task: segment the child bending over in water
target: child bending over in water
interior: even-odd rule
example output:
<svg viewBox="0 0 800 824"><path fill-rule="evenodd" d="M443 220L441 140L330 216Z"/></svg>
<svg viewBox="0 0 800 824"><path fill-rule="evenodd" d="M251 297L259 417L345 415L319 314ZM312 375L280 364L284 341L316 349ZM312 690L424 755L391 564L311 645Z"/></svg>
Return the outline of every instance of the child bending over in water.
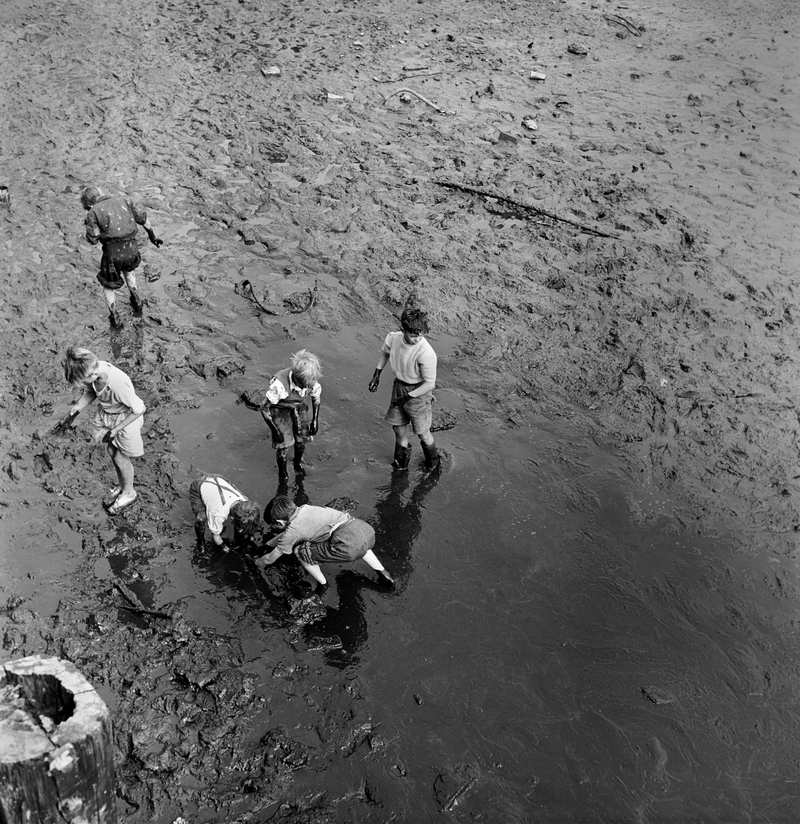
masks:
<svg viewBox="0 0 800 824"><path fill-rule="evenodd" d="M327 582L320 568L320 563L345 563L362 559L375 570L383 581L393 587L394 581L374 553L375 533L370 525L346 512L331 508L308 505L296 506L288 496L278 495L271 500L265 509L264 518L267 523L282 529L281 533L267 543L273 550L257 559L255 563L262 570L285 554L294 554L302 566L316 581L325 586Z"/></svg>

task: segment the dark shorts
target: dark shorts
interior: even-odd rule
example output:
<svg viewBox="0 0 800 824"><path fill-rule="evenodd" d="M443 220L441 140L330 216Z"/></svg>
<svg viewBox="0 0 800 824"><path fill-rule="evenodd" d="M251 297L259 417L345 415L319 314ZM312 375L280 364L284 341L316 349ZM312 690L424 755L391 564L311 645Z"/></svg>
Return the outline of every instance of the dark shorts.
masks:
<svg viewBox="0 0 800 824"><path fill-rule="evenodd" d="M404 387L415 387L421 384L409 385L395 379L392 390L391 402L384 419L388 423L394 426L404 426L411 424L416 435L423 435L430 430L432 423L432 404L433 392L428 392L419 397L406 398L404 394Z"/></svg>
<svg viewBox="0 0 800 824"><path fill-rule="evenodd" d="M360 559L375 546L375 533L373 528L364 521L354 518L335 530L329 538L321 542L303 542L297 545L294 550L295 555L302 561L308 564L353 562Z"/></svg>
<svg viewBox="0 0 800 824"><path fill-rule="evenodd" d="M141 257L135 232L129 237L111 240L102 241L102 255L99 273L96 278L105 289L120 289L125 283L121 273L133 271L138 267L141 261Z"/></svg>
<svg viewBox="0 0 800 824"><path fill-rule="evenodd" d="M272 445L275 449L284 449L292 446L296 440L294 434L290 409L278 406L271 406L270 411L273 422L283 435L284 441L278 445L273 438ZM303 404L297 408L299 420L299 441L302 445L309 441L313 440L313 436L309 435L308 431L310 416L307 404Z"/></svg>
<svg viewBox="0 0 800 824"><path fill-rule="evenodd" d="M196 520L201 520L206 518L206 508L201 496L200 487L206 478L194 480L191 484L189 490L189 498L191 509L195 516Z"/></svg>

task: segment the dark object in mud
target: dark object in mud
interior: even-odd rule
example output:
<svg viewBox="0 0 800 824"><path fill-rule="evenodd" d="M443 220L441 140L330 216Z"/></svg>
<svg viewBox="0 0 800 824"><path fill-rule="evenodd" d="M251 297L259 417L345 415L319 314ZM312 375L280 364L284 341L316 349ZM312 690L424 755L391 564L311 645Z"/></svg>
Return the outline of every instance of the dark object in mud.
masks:
<svg viewBox="0 0 800 824"><path fill-rule="evenodd" d="M343 512L350 512L354 510L358 507L359 503L357 500L350 496L338 496L325 504L325 506L331 508L339 510Z"/></svg>
<svg viewBox="0 0 800 824"><path fill-rule="evenodd" d="M580 56L584 56L588 54L588 49L580 44L573 43L568 45L567 51L574 55Z"/></svg>
<svg viewBox="0 0 800 824"><path fill-rule="evenodd" d="M667 691L658 687L650 686L646 687L643 687L641 691L644 697L653 703L659 705L673 703L677 701L677 699L674 695Z"/></svg>
<svg viewBox="0 0 800 824"><path fill-rule="evenodd" d="M218 379L223 380L228 378L234 374L244 374L245 370L245 365L237 361L227 361L216 366L216 374Z"/></svg>
<svg viewBox="0 0 800 824"><path fill-rule="evenodd" d="M11 208L11 202L10 193L7 186L3 185L0 185L0 208Z"/></svg>
<svg viewBox="0 0 800 824"><path fill-rule="evenodd" d="M430 429L431 432L444 431L454 428L457 423L457 417L451 412L444 410L436 410L433 416L433 420Z"/></svg>
<svg viewBox="0 0 800 824"><path fill-rule="evenodd" d="M545 281L545 286L549 289L556 291L560 291L568 286L568 282L564 276L559 274L560 275L550 275Z"/></svg>
<svg viewBox="0 0 800 824"><path fill-rule="evenodd" d="M66 429L70 428L78 413L74 412L75 413L70 413L58 421L51 430L51 434L62 434Z"/></svg>
<svg viewBox="0 0 800 824"><path fill-rule="evenodd" d="M113 585L128 603L131 606L122 606L120 608L137 614L171 620L172 616L167 613L147 609L141 602L132 590L123 583L115 581Z"/></svg>
<svg viewBox="0 0 800 824"><path fill-rule="evenodd" d="M563 217L537 207L522 203L513 199L476 188L446 181L436 180L435 184L443 187L486 198L490 198L515 207L521 210L544 216L558 222L562 222L577 228L584 232L606 238L619 238L619 235L608 233Z"/></svg>
<svg viewBox="0 0 800 824"><path fill-rule="evenodd" d="M264 397L264 392L261 390L248 390L241 393L236 402L238 404L244 404L249 409L256 411L260 410Z"/></svg>
<svg viewBox="0 0 800 824"><path fill-rule="evenodd" d="M4 664L0 674L0 820L9 824L47 824L54 821L77 820L74 813L79 809L81 820L102 824L115 824L117 820L111 723L109 710L89 683L70 662L54 658L32 656Z"/></svg>
<svg viewBox="0 0 800 824"><path fill-rule="evenodd" d="M283 303L289 314L300 314L308 311L313 307L316 302L318 293L318 283L316 280L313 289L309 289L307 299L303 302L297 297L298 293L295 293L284 299ZM256 296L251 282L247 279L236 285L235 292L253 302L257 305L265 312L270 315L277 316L281 314L265 306Z"/></svg>

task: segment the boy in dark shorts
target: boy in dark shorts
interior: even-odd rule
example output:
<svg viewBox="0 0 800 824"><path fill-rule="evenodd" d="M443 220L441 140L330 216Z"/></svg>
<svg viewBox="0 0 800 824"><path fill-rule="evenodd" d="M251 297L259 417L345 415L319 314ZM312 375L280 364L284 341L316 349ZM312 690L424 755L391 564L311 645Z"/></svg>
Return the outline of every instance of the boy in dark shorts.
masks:
<svg viewBox="0 0 800 824"><path fill-rule="evenodd" d="M287 459L288 448L294 445L293 465L296 473L302 475L312 470L303 460L306 445L318 432L322 390L319 380L321 376L321 366L318 357L304 348L292 355L292 366L279 371L271 380L260 409L262 416L272 435L272 445L275 450L280 479L288 478ZM310 420L306 398L310 398L312 409Z"/></svg>
<svg viewBox="0 0 800 824"><path fill-rule="evenodd" d="M87 242L95 246L100 241L103 250L100 268L97 279L103 287L111 325L115 328L122 328L122 323L115 307L115 291L127 284L130 294L130 301L135 313L140 314L142 310L142 302L138 292L135 271L142 260L137 239L137 225L143 226L152 244L159 248L164 242L156 236L145 211L125 195L104 195L99 188L91 186L83 189L81 193L81 202L87 213L85 220Z"/></svg>
<svg viewBox="0 0 800 824"><path fill-rule="evenodd" d="M297 507L287 495L277 495L265 507L264 518L267 523L282 529L282 533L265 544L275 549L255 560L256 565L262 570L283 555L294 554L305 570L324 587L327 583L319 563L345 563L363 559L388 585L393 585L394 581L373 552L375 537L374 529L365 522L337 509L308 505Z"/></svg>
<svg viewBox="0 0 800 824"><path fill-rule="evenodd" d="M191 482L189 493L190 504L195 517L195 530L199 547L203 545L207 526L215 544L227 553L228 549L221 537L228 517L234 525L234 542L240 534L249 537L254 534L261 521L260 507L254 502L249 501L234 485L217 475L209 475Z"/></svg>
<svg viewBox="0 0 800 824"><path fill-rule="evenodd" d="M437 355L424 336L428 331L427 317L420 309L405 309L401 317L401 331L389 333L385 339L379 359L368 387L370 392L377 391L382 370L389 361L395 377L389 407L384 420L393 426L396 439L393 466L400 470L407 470L410 461L409 426L419 438L426 460L426 468L432 472L440 466L440 456L430 429L432 422L432 391L436 386Z"/></svg>

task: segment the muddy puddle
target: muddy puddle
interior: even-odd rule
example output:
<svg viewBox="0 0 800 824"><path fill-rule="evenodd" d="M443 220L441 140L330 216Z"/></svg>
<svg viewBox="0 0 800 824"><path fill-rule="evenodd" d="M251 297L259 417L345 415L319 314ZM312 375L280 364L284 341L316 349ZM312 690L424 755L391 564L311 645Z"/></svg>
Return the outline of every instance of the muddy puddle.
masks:
<svg viewBox="0 0 800 824"><path fill-rule="evenodd" d="M195 549L187 496L177 499L168 514L169 533L181 536L166 546L112 555L97 575L124 574L148 607L177 606L184 618L241 647L240 673L253 678L255 698L267 708L253 716L251 738L262 746L274 729L284 730L304 754L289 791L262 809L257 820L271 820L286 799L337 799L337 820L382 821L381 807L399 820L434 821L442 811L471 820L526 822L534 809L548 821L739 820L743 805L776 805L771 752L798 753L797 735L787 729L793 710L772 701L774 651L765 640L767 610L759 575L721 539L698 535L669 497L632 479L625 465L572 425L520 414L510 421L477 391L455 337L430 335L441 356L437 406L456 427L436 434L447 456L443 473L432 478L422 471L417 444L409 473L391 473L391 432L381 422L389 386L371 396L365 389L382 335L379 328L343 326L330 332L306 331L300 340L286 316L264 328L263 317L241 313L242 303L220 279L205 323L224 323L233 356L246 367L231 378L209 380L201 402L172 416L173 454L187 481L207 470L221 473L263 505L278 489L273 453L260 414L237 401L243 392L264 387L269 376L301 344L324 357L322 431L306 452L315 470L301 483L292 477L288 491L299 502L325 503L343 495L352 499L355 513L376 527L376 551L398 582L391 593L377 585L366 566L328 568L329 589L302 605L286 597L290 560L257 576L246 553ZM343 758L332 758L316 713L321 696L350 689L335 706L352 717ZM175 394L197 397L200 377L189 368ZM271 337L267 363L261 336ZM219 820L198 810L196 820Z"/></svg>

